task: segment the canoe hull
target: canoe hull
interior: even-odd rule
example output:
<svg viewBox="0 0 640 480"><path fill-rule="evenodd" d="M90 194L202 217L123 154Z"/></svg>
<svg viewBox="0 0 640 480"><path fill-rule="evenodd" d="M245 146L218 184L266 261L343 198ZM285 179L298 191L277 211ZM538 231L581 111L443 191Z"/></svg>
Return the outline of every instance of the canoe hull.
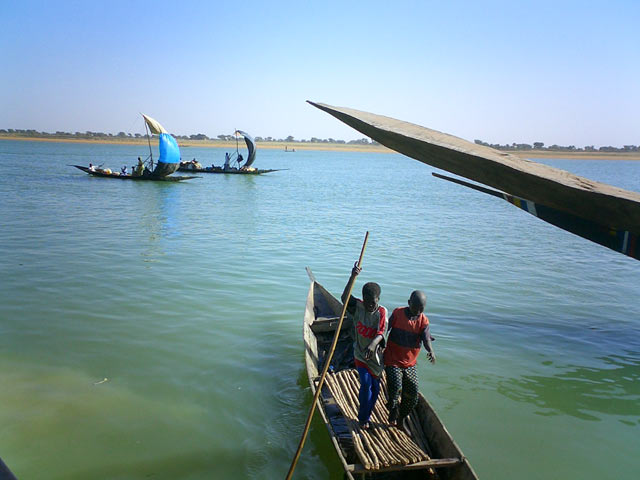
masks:
<svg viewBox="0 0 640 480"><path fill-rule="evenodd" d="M182 172L199 173L225 174L246 175L258 175L278 171L277 169L266 169L244 170L225 170L219 167L212 169L193 169L181 167L177 170Z"/></svg>
<svg viewBox="0 0 640 480"><path fill-rule="evenodd" d="M114 178L122 180L147 181L155 181L176 182L196 178L196 176L177 176L173 177L169 176L162 177L152 176L140 176L124 175L116 173L110 173L98 171L92 171L87 167L79 165L73 165L74 167L79 169L90 175L98 177Z"/></svg>
<svg viewBox="0 0 640 480"><path fill-rule="evenodd" d="M308 293L304 316L303 333L305 348L305 364L312 395L316 390L316 382L320 374L323 363L323 344L318 335L325 338L333 336L343 305L321 285L312 279ZM434 467L440 479L461 480L477 480L477 477L469 463L425 397L419 393L419 402L416 408L417 418L427 441L432 459L461 459L456 465L445 468ZM349 440L350 433L343 428L345 421L325 385L317 403L317 407L327 428L333 445L344 469L346 477L350 479L364 472L353 449ZM435 478L427 473L428 462L421 462L415 465L401 466L379 471L367 471L368 478ZM343 327L340 336L340 341L347 340L348 327ZM332 364L339 368L341 360L334 357ZM431 460L434 465L438 460ZM340 344L335 352L340 350Z"/></svg>

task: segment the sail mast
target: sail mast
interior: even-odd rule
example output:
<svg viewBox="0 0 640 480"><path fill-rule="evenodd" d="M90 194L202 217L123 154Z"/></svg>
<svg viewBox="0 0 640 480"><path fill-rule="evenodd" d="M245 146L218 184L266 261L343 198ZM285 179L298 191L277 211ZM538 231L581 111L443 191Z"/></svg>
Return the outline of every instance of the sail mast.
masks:
<svg viewBox="0 0 640 480"><path fill-rule="evenodd" d="M238 168L240 164L240 163L238 159L239 155L238 137L238 133L237 129L233 129L235 130L234 136L235 134L236 142L236 161L238 164Z"/></svg>
<svg viewBox="0 0 640 480"><path fill-rule="evenodd" d="M149 149L150 153L150 157L151 161L150 170L153 170L153 158L151 145L150 140L150 135L148 126L146 120L145 122L145 126L146 134L148 142Z"/></svg>

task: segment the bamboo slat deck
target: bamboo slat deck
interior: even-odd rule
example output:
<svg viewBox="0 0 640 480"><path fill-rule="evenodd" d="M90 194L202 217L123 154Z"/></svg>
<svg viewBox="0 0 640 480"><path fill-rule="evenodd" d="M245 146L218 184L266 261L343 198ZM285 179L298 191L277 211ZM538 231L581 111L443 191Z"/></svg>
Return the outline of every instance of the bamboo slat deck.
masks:
<svg viewBox="0 0 640 480"><path fill-rule="evenodd" d="M409 416L408 423L410 436L401 429L388 425L387 393L386 380L384 372L381 379L381 391L370 420L371 429L365 430L360 428L357 417L359 401L358 396L360 384L357 372L354 368L327 375L326 383L346 419L353 438L356 452L365 470L380 470L395 466L404 466L430 460L427 444L414 412Z"/></svg>

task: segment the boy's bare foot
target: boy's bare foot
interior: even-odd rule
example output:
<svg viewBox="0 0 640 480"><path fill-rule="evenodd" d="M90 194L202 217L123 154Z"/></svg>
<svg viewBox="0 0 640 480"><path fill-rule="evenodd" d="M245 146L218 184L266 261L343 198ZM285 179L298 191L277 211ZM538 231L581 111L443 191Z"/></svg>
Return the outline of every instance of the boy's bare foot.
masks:
<svg viewBox="0 0 640 480"><path fill-rule="evenodd" d="M398 407L394 407L396 408L391 409L388 419L390 425L396 426L399 424L397 423L398 417Z"/></svg>

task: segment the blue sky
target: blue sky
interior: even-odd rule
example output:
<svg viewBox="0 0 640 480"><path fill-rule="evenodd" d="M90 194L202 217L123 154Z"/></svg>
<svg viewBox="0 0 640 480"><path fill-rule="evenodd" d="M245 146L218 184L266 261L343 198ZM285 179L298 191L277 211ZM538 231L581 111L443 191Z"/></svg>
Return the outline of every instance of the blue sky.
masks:
<svg viewBox="0 0 640 480"><path fill-rule="evenodd" d="M362 135L304 102L308 99L387 115L472 140L479 139L492 143L535 142L575 146L640 144L640 1L425 1L365 1L178 2L4 1L0 20L0 127L49 131L144 132L140 112L150 114L174 134L228 134L239 128L258 136L355 139Z"/></svg>

